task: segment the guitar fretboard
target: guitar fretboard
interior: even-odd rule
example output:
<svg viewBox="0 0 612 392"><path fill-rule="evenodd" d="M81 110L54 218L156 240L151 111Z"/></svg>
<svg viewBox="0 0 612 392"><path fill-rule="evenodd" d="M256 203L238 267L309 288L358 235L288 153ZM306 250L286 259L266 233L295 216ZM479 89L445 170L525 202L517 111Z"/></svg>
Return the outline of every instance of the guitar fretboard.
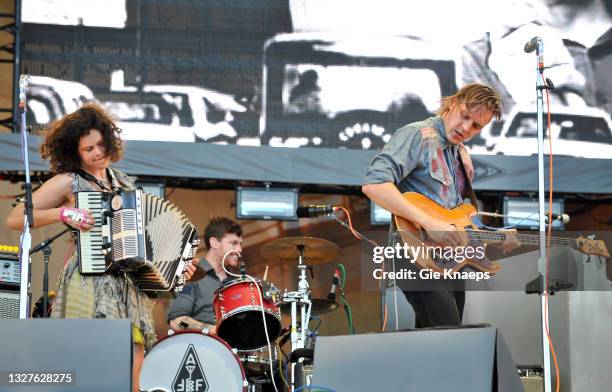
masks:
<svg viewBox="0 0 612 392"><path fill-rule="evenodd" d="M468 229L466 231L470 240L475 240L487 243L501 243L506 240L507 234L502 232L486 231L479 231ZM551 244L566 246L576 249L580 249L580 244L576 239L557 237L551 237ZM540 245L540 236L538 235L517 233L517 237L522 245Z"/></svg>

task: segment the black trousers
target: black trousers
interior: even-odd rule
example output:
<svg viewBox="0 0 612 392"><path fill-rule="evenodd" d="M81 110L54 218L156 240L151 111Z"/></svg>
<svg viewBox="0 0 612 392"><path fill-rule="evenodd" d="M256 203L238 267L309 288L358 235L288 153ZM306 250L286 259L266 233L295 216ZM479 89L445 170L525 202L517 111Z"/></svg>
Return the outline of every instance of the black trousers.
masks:
<svg viewBox="0 0 612 392"><path fill-rule="evenodd" d="M461 290L454 291L448 290L438 290L436 291L404 291L405 296L414 309L416 317L416 328L423 328L441 326L457 326L461 324L465 302L465 291Z"/></svg>
<svg viewBox="0 0 612 392"><path fill-rule="evenodd" d="M424 328L442 326L456 326L461 325L465 301L465 282L461 281L445 281L447 280L428 281L419 278L412 280L401 280L395 282L402 291L415 312L417 328ZM387 270L395 270L401 268L405 268L413 271L418 275L418 269L414 263L401 263L393 259L390 263L398 263L394 265L389 265ZM392 221L389 228L388 239L388 244L393 247L400 240L393 221Z"/></svg>

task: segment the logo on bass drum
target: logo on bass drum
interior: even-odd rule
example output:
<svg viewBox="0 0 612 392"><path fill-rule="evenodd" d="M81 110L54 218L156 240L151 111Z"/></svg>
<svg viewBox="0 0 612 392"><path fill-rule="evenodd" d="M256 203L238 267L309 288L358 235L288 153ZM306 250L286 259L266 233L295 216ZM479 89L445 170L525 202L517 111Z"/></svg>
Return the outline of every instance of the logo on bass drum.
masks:
<svg viewBox="0 0 612 392"><path fill-rule="evenodd" d="M172 387L173 392L204 392L208 391L208 383L193 344L189 344L180 366L174 380Z"/></svg>

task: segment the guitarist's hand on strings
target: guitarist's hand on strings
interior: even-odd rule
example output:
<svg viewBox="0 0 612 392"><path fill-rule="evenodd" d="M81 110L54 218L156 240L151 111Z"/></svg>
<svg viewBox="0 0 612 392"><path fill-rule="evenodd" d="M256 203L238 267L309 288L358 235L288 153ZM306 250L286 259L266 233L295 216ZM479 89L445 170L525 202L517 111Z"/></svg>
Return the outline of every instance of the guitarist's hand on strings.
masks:
<svg viewBox="0 0 612 392"><path fill-rule="evenodd" d="M427 232L429 238L434 241L443 246L449 246L453 247L462 246L466 246L470 243L467 234L463 231L459 231L455 226L440 220L434 219L429 219L427 223L422 226Z"/></svg>
<svg viewBox="0 0 612 392"><path fill-rule="evenodd" d="M515 229L509 229L507 230L502 230L498 231L505 234L505 238L501 245L502 250L504 254L508 253L513 250L521 246L520 240L518 239L517 230Z"/></svg>

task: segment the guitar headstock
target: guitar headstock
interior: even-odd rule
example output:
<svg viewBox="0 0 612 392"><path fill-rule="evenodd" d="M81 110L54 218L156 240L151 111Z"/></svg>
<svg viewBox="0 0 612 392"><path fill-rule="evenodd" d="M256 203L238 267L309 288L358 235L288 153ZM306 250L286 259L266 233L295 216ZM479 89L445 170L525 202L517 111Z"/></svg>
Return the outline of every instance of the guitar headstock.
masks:
<svg viewBox="0 0 612 392"><path fill-rule="evenodd" d="M611 257L604 241L600 240L594 240L583 237L578 237L577 241L579 245L579 250L584 254L600 256L607 257Z"/></svg>

